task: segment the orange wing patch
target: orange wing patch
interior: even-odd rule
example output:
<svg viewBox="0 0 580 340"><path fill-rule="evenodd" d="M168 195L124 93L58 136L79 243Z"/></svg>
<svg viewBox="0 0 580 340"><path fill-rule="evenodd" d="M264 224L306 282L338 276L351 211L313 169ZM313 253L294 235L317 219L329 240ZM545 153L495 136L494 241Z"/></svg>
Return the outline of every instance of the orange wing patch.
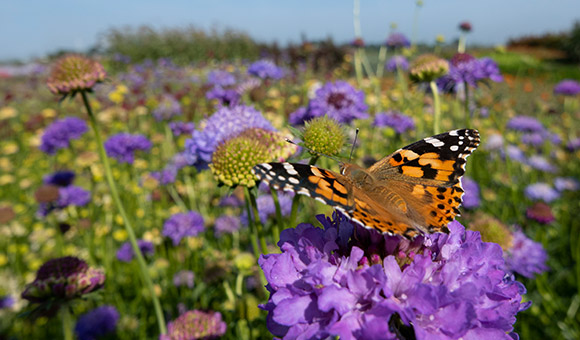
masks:
<svg viewBox="0 0 580 340"><path fill-rule="evenodd" d="M453 220L460 212L458 209L462 202L461 198L464 191L459 183L449 188L441 187L428 187L420 185L415 185L412 192L418 192L422 189L414 189L417 187L422 187L426 195L430 197L431 202L423 206L420 213L425 217L429 232L448 232L447 224Z"/></svg>

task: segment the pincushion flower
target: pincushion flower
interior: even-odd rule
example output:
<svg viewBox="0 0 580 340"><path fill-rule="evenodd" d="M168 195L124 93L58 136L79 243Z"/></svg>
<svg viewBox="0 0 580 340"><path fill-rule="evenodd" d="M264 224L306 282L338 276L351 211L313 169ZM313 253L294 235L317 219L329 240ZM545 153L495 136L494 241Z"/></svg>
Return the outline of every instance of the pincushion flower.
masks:
<svg viewBox="0 0 580 340"><path fill-rule="evenodd" d="M187 135L191 135L195 128L195 124L192 122L181 122L177 121L179 122L173 122L169 123L169 126L174 136Z"/></svg>
<svg viewBox="0 0 580 340"><path fill-rule="evenodd" d="M495 61L489 58L485 58L477 59L469 54L465 53L456 53L450 61L449 73L437 81L439 87L446 92L456 91L458 84L466 84L473 87L477 87L479 82L489 79L495 82L500 82L504 80Z"/></svg>
<svg viewBox="0 0 580 340"><path fill-rule="evenodd" d="M506 250L505 260L506 258L506 265L508 269L526 277L531 278L548 270L546 263L547 257L546 251L541 244L530 239L519 229L518 229L513 232L512 246Z"/></svg>
<svg viewBox="0 0 580 340"><path fill-rule="evenodd" d="M195 276L194 272L187 270L182 270L178 272L173 276L173 284L177 287L184 286L190 289L192 289L194 285L194 282Z"/></svg>
<svg viewBox="0 0 580 340"><path fill-rule="evenodd" d="M373 122L373 125L377 127L388 127L393 128L396 133L401 134L415 129L415 124L413 118L406 115L400 112L396 111L388 111L383 113L377 113Z"/></svg>
<svg viewBox="0 0 580 340"><path fill-rule="evenodd" d="M118 250L116 254L118 260L122 262L131 262L135 254L130 243L131 242L124 242ZM152 242L144 240L137 240L138 247L143 255L153 255L154 251L154 246Z"/></svg>
<svg viewBox="0 0 580 340"><path fill-rule="evenodd" d="M84 120L73 117L66 117L68 118L61 119L54 122L49 126L47 128L41 138L40 150L50 155L54 155L58 150L69 147L71 140L79 139L88 129L87 125Z"/></svg>
<svg viewBox="0 0 580 340"><path fill-rule="evenodd" d="M424 54L419 56L413 61L409 70L410 74L410 78L414 81L419 82L429 82L433 81L438 78L443 76L449 72L449 63L445 60L438 57L432 54Z"/></svg>
<svg viewBox="0 0 580 340"><path fill-rule="evenodd" d="M27 284L21 297L34 303L42 303L51 300L68 300L75 299L99 289L103 287L105 280L105 275L103 270L90 267L85 261L76 257L68 256L50 260L44 263L37 272L35 280L31 283Z"/></svg>
<svg viewBox="0 0 580 340"><path fill-rule="evenodd" d="M214 87L206 93L206 98L210 100L215 98L219 104L226 106L234 106L238 104L241 96L236 90L224 88L218 85Z"/></svg>
<svg viewBox="0 0 580 340"><path fill-rule="evenodd" d="M324 230L305 223L283 231L279 244L282 254L262 255L259 261L268 282L269 300L262 308L268 311L267 326L274 336L286 339L339 337L343 339L365 338L370 339L397 339L402 329L413 333L417 339L438 339L477 338L512 339L515 315L530 305L520 303L526 288L505 271L501 248L496 244L482 242L478 233L466 230L456 221L449 224L450 234L436 234L417 238L411 242L398 237L384 236L355 225L341 217L331 221L319 215ZM357 239L347 242L356 227Z"/></svg>
<svg viewBox="0 0 580 340"><path fill-rule="evenodd" d="M89 91L98 83L103 81L106 77L106 73L103 66L98 62L79 55L68 55L57 60L51 70L47 83L48 88L55 94L68 95L73 95L78 92L83 91Z"/></svg>
<svg viewBox="0 0 580 340"><path fill-rule="evenodd" d="M555 85L553 90L554 94L568 96L575 96L579 94L580 92L580 83L577 81L569 79L567 79L562 81Z"/></svg>
<svg viewBox="0 0 580 340"><path fill-rule="evenodd" d="M387 47L392 48L399 48L408 47L410 46L410 42L404 34L397 32L392 32L388 37L386 41L386 43Z"/></svg>
<svg viewBox="0 0 580 340"><path fill-rule="evenodd" d="M153 111L153 115L157 121L168 121L174 117L182 114L182 110L181 105L178 100L174 97L169 95L164 95L161 100L157 106Z"/></svg>
<svg viewBox="0 0 580 340"><path fill-rule="evenodd" d="M547 160L547 159L540 155L533 155L528 158L527 163L530 166L535 169L542 171L552 173L556 173L557 169L553 164L553 163Z"/></svg>
<svg viewBox="0 0 580 340"><path fill-rule="evenodd" d="M316 152L326 155L333 156L338 154L343 147L346 140L346 135L341 126L335 120L325 116L321 117L317 117L305 123L305 125L302 138L304 142L304 146Z"/></svg>
<svg viewBox="0 0 580 340"><path fill-rule="evenodd" d="M549 224L555 220L555 218L551 210L550 206L543 202L535 202L534 204L526 209L526 216L531 219L536 221L542 224Z"/></svg>
<svg viewBox="0 0 580 340"><path fill-rule="evenodd" d="M560 192L568 190L571 191L576 191L580 189L580 183L576 178L570 177L557 177L554 181L554 187Z"/></svg>
<svg viewBox="0 0 580 340"><path fill-rule="evenodd" d="M241 221L240 217L236 216L223 215L215 219L215 234L217 238L224 234L230 234L237 231L241 228Z"/></svg>
<svg viewBox="0 0 580 340"><path fill-rule="evenodd" d="M208 73L207 79L207 83L214 86L230 86L235 84L236 83L236 79L234 75L226 71L220 70L212 70L212 71Z"/></svg>
<svg viewBox="0 0 580 340"><path fill-rule="evenodd" d="M115 331L120 315L116 308L114 306L104 305L96 308L80 316L75 327L75 332L77 335L79 340L95 340Z"/></svg>
<svg viewBox="0 0 580 340"><path fill-rule="evenodd" d="M210 312L205 312L198 310L194 310L186 312L173 321L168 324L168 333L160 336L159 340L185 340L208 339L216 339L224 335L227 329L227 325L222 319L221 313L209 311Z"/></svg>
<svg viewBox="0 0 580 340"><path fill-rule="evenodd" d="M174 246L177 246L184 237L192 237L197 235L204 230L204 219L200 214L194 211L190 211L186 213L178 213L173 215L165 221L163 228L162 235L171 238Z"/></svg>
<svg viewBox="0 0 580 340"><path fill-rule="evenodd" d="M248 68L248 74L255 76L262 79L276 79L274 80L280 79L284 77L284 70L276 65L275 63L269 60L260 60L251 64Z"/></svg>
<svg viewBox="0 0 580 340"><path fill-rule="evenodd" d="M72 185L61 187L57 187L57 197L53 200L48 200L40 202L38 212L37 212L39 216L44 217L54 210L62 210L69 206L76 206L80 207L85 206L90 203L91 197L91 193L81 187Z"/></svg>
<svg viewBox="0 0 580 340"><path fill-rule="evenodd" d="M462 206L467 209L474 209L479 207L481 203L480 200L480 191L478 183L472 179L464 175L461 179L462 186L465 192L462 198L463 201Z"/></svg>
<svg viewBox="0 0 580 340"><path fill-rule="evenodd" d="M333 83L329 82L316 90L315 97L311 99L307 107L298 110L289 116L289 122L294 125L300 125L313 118L326 115L340 123L348 124L355 119L365 119L369 116L367 112L368 107L365 103L364 91L357 90L345 81L337 81Z"/></svg>
<svg viewBox="0 0 580 340"><path fill-rule="evenodd" d="M523 132L534 133L532 132L545 133L545 128L542 123L537 120L536 118L528 116L523 116L519 115L521 116L516 116L510 119L507 124L506 127L513 130Z"/></svg>
<svg viewBox="0 0 580 340"><path fill-rule="evenodd" d="M527 198L531 200L541 200L547 203L549 203L559 198L561 194L558 192L548 184L539 182L541 183L537 183L529 185L525 188L524 193Z"/></svg>
<svg viewBox="0 0 580 340"><path fill-rule="evenodd" d="M144 136L139 134L119 133L108 138L104 143L104 147L108 156L114 158L119 162L132 164L134 161L134 155L136 151L149 151L153 144Z"/></svg>
<svg viewBox="0 0 580 340"><path fill-rule="evenodd" d="M407 59L404 56L398 55L392 57L386 62L385 66L387 70L391 72L395 72L398 70L407 71L409 67L409 63Z"/></svg>

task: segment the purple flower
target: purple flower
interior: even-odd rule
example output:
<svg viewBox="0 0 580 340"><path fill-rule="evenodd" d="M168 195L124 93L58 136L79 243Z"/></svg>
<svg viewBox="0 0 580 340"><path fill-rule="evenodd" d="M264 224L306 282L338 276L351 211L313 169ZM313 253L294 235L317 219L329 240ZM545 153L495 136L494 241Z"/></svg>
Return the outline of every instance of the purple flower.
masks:
<svg viewBox="0 0 580 340"><path fill-rule="evenodd" d="M69 117L55 121L46 128L41 138L40 150L50 155L55 154L58 150L69 147L71 140L79 139L88 129L87 125L84 120L73 117Z"/></svg>
<svg viewBox="0 0 580 340"><path fill-rule="evenodd" d="M471 23L467 21L464 21L460 23L459 28L461 31L466 32L470 32L472 30L472 26Z"/></svg>
<svg viewBox="0 0 580 340"><path fill-rule="evenodd" d="M536 221L542 224L548 224L554 221L555 218L551 210L550 206L543 202L535 202L534 204L526 209L526 215L527 217Z"/></svg>
<svg viewBox="0 0 580 340"><path fill-rule="evenodd" d="M505 264L499 244L482 242L478 232L467 231L456 221L449 224L450 234L435 234L410 241L393 236L382 235L352 224L344 218L337 217L334 221L318 216L324 230L308 224L300 224L294 229L287 229L282 232L280 242L281 254L262 255L259 261L268 282L269 300L262 308L268 312L267 326L274 336L286 339L339 337L346 339L397 339L396 333L405 327L419 339L476 338L485 333L488 338L509 339L516 314L530 305L521 303L521 295L525 293L525 287L504 270ZM353 235L353 227L357 236L348 246L348 238ZM390 318L398 313L397 320ZM359 242L371 242L364 245Z"/></svg>
<svg viewBox="0 0 580 340"><path fill-rule="evenodd" d="M474 209L479 207L481 203L480 200L480 191L478 183L472 179L464 175L461 179L462 186L465 192L462 198L463 202L462 204L464 208L469 209Z"/></svg>
<svg viewBox="0 0 580 340"><path fill-rule="evenodd" d="M388 60L385 65L386 69L390 72L395 72L399 69L403 71L407 71L409 67L409 63L407 59L403 56L399 55L395 55Z"/></svg>
<svg viewBox="0 0 580 340"><path fill-rule="evenodd" d="M256 200L259 215L261 223L264 224L266 223L268 218L276 215L276 210L275 206L274 201L271 195L260 195ZM278 192L278 197L281 210L282 216L288 216L291 211L292 202L293 198L293 194L289 193ZM244 210L241 215L241 220L243 225L248 225L248 217L247 212L248 211Z"/></svg>
<svg viewBox="0 0 580 340"><path fill-rule="evenodd" d="M160 340L183 340L206 339L216 339L225 334L227 327L226 323L222 319L220 312L205 312L196 310L186 312L173 321L168 323L167 330L167 334L160 336Z"/></svg>
<svg viewBox="0 0 580 340"><path fill-rule="evenodd" d="M514 145L509 144L506 148L505 153L508 156L510 160L514 160L518 162L523 163L527 162L526 157L524 153L521 149Z"/></svg>
<svg viewBox="0 0 580 340"><path fill-rule="evenodd" d="M241 222L240 217L236 216L223 215L219 217L215 220L215 233L216 237L220 237L222 235L227 233L230 234L237 231L241 228Z"/></svg>
<svg viewBox="0 0 580 340"><path fill-rule="evenodd" d="M542 156L538 155L534 155L528 158L527 164L533 168L542 171L546 172L555 173L557 170L557 168L545 158Z"/></svg>
<svg viewBox="0 0 580 340"><path fill-rule="evenodd" d="M195 276L194 272L187 270L181 270L174 275L173 279L173 283L176 287L185 286L190 289L192 289L194 285L194 282Z"/></svg>
<svg viewBox="0 0 580 340"><path fill-rule="evenodd" d="M43 182L44 184L53 185L60 187L65 187L71 185L74 180L76 175L73 171L64 170L62 171L58 171L49 175L44 177Z"/></svg>
<svg viewBox="0 0 580 340"><path fill-rule="evenodd" d="M15 300L12 296L8 295L4 296L1 296L0 299L0 310L4 309L8 309L12 307L14 305L15 301Z"/></svg>
<svg viewBox="0 0 580 340"><path fill-rule="evenodd" d="M101 337L114 332L116 328L120 315L116 308L113 306L106 305L104 306L98 307L80 316L75 327L75 332L77 335L79 340L95 340Z"/></svg>
<svg viewBox="0 0 580 340"><path fill-rule="evenodd" d="M314 98L310 100L307 108L302 108L291 114L289 118L289 122L294 125L299 125L313 118L326 115L341 123L349 124L353 119L365 119L369 116L367 112L368 107L365 103L364 92L354 89L351 85L344 81L337 81L333 83L329 82L317 90Z"/></svg>
<svg viewBox="0 0 580 340"><path fill-rule="evenodd" d="M114 158L119 162L132 164L134 161L134 154L137 150L146 151L151 150L152 144L145 136L138 134L120 133L110 137L104 144L104 146L108 156Z"/></svg>
<svg viewBox="0 0 580 340"><path fill-rule="evenodd" d="M130 242L124 242L118 250L116 255L118 260L124 262L131 262L135 254L134 253ZM154 251L154 246L152 242L143 240L137 240L138 246L140 250L143 255L153 255Z"/></svg>
<svg viewBox="0 0 580 340"><path fill-rule="evenodd" d="M569 141L566 146L566 148L570 151L575 151L579 149L580 149L580 137L579 137Z"/></svg>
<svg viewBox="0 0 580 340"><path fill-rule="evenodd" d="M579 94L580 92L580 84L579 82L574 80L567 79L560 82L556 85L555 86L553 90L555 94L567 96L575 96Z"/></svg>
<svg viewBox="0 0 580 340"><path fill-rule="evenodd" d="M554 187L560 192L567 190L572 191L576 191L580 189L580 182L574 178L572 177L559 177L554 180Z"/></svg>
<svg viewBox="0 0 580 340"><path fill-rule="evenodd" d="M231 137L233 137L245 130L251 128L259 128L271 131L275 130L268 120L265 119L260 112L249 106L240 105L232 107L221 107L206 121L205 128L201 131L197 130L193 132L191 139L186 140L185 145L185 153L190 164L200 168L205 168L211 161L212 155L219 143L220 143Z"/></svg>
<svg viewBox="0 0 580 340"><path fill-rule="evenodd" d="M200 214L194 211L190 211L186 213L178 213L173 215L165 221L163 228L162 235L171 238L174 246L177 246L183 237L192 237L197 235L204 230L204 219Z"/></svg>
<svg viewBox="0 0 580 340"><path fill-rule="evenodd" d="M237 196L233 195L228 195L223 197L222 197L219 203L220 208L221 207L240 207L243 205L243 201L238 198Z"/></svg>
<svg viewBox="0 0 580 340"><path fill-rule="evenodd" d="M240 94L236 90L232 89L225 89L218 85L216 85L210 90L206 93L206 98L209 100L213 99L217 99L220 104L226 106L234 106L238 104L240 100Z"/></svg>
<svg viewBox="0 0 580 340"><path fill-rule="evenodd" d="M85 206L90 202L91 198L91 193L88 191L80 187L72 185L65 187L59 187L58 191L59 195L56 202L52 202L40 203L38 212L37 212L39 216L44 217L54 210L62 210L70 205L75 206Z"/></svg>
<svg viewBox="0 0 580 340"><path fill-rule="evenodd" d="M495 82L503 82L503 77L496 62L492 59L488 57L484 57L479 59L479 78L482 79L488 78Z"/></svg>
<svg viewBox="0 0 580 340"><path fill-rule="evenodd" d="M173 122L169 123L169 127L170 127L174 136L187 135L191 135L195 128L195 124L192 122L183 122L177 121L179 122Z"/></svg>
<svg viewBox="0 0 580 340"><path fill-rule="evenodd" d="M545 202L549 203L559 198L560 194L554 189L549 185L545 183L536 183L527 186L524 191L526 197L531 200L541 200Z"/></svg>
<svg viewBox="0 0 580 340"><path fill-rule="evenodd" d="M397 32L392 32L388 37L386 41L386 43L387 47L394 48L399 48L408 47L410 46L410 42L404 34Z"/></svg>
<svg viewBox="0 0 580 340"><path fill-rule="evenodd" d="M515 272L528 278L532 278L536 275L548 270L546 263L547 257L547 253L541 244L530 239L520 230L516 230L513 234L512 246L506 251L505 259L506 261L506 266L508 270Z"/></svg>
<svg viewBox="0 0 580 340"><path fill-rule="evenodd" d="M153 115L157 121L162 121L164 120L168 121L174 117L182 114L182 110L181 105L178 100L173 97L169 95L164 95L162 99L158 105L153 111Z"/></svg>
<svg viewBox="0 0 580 340"><path fill-rule="evenodd" d="M209 85L216 86L230 86L235 84L236 80L234 75L226 71L220 70L214 70L208 73L207 82Z"/></svg>
<svg viewBox="0 0 580 340"><path fill-rule="evenodd" d="M513 130L518 131L531 133L536 132L540 133L544 133L545 129L541 122L536 119L532 117L526 116L516 116L511 119L507 123L506 127Z"/></svg>
<svg viewBox="0 0 580 340"><path fill-rule="evenodd" d="M260 60L251 64L248 68L248 74L258 77L262 79L281 79L284 75L284 70L276 65L272 61L266 60Z"/></svg>
<svg viewBox="0 0 580 340"><path fill-rule="evenodd" d="M150 176L156 180L162 185L166 185L174 183L177 177L178 169L173 166L169 165L159 171L155 171L150 173Z"/></svg>
<svg viewBox="0 0 580 340"><path fill-rule="evenodd" d="M521 139L522 143L530 145L536 147L543 145L546 138L544 133L534 132L536 133L526 133L521 136Z"/></svg>
<svg viewBox="0 0 580 340"><path fill-rule="evenodd" d="M403 113L396 111L389 111L385 113L377 113L374 120L373 125L377 127L389 127L394 129L396 133L401 134L415 129L415 124L413 118L403 114Z"/></svg>

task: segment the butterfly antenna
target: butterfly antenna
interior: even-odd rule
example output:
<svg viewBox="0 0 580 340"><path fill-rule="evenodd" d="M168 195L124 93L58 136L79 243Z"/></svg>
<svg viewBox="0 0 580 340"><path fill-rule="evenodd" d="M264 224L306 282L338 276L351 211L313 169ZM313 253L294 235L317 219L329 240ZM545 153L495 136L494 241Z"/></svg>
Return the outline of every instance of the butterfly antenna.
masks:
<svg viewBox="0 0 580 340"><path fill-rule="evenodd" d="M288 138L285 138L285 141L291 144L302 147L306 149L313 154L326 157L335 161L341 164L344 162L335 157L325 154L319 152L311 149L311 148L308 147L303 145L300 145L293 141Z"/></svg>
<svg viewBox="0 0 580 340"><path fill-rule="evenodd" d="M355 134L355 136L353 144L351 150L349 158L349 164L352 160L352 157L356 144L359 132L359 128L357 128Z"/></svg>

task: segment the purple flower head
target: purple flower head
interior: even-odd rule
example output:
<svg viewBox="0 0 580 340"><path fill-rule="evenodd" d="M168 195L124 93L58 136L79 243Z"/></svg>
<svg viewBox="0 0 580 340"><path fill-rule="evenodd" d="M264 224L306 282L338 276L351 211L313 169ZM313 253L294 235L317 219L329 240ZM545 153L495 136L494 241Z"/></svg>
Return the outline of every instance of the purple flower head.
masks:
<svg viewBox="0 0 580 340"><path fill-rule="evenodd" d="M555 94L567 96L575 96L579 94L580 92L580 83L577 81L568 79L560 82L556 85L555 85L553 90Z"/></svg>
<svg viewBox="0 0 580 340"><path fill-rule="evenodd" d="M476 338L485 333L491 338L511 339L507 333L512 332L516 314L530 305L520 303L525 287L505 271L501 248L496 244L482 242L478 232L466 231L457 221L449 224L450 234L435 234L409 241L393 236L381 235L363 228L337 216L334 221L318 216L324 229L301 223L296 228L283 230L279 243L282 253L261 256L259 263L268 281L269 299L261 308L268 312L267 326L274 336L289 339L300 336L304 338L325 338L338 336L342 339L395 339L402 328L414 333L417 339ZM357 228L356 233L371 241L372 247L365 247L366 253L353 240L348 244L348 238L353 235L353 228Z"/></svg>
<svg viewBox="0 0 580 340"><path fill-rule="evenodd" d="M79 139L88 129L86 122L81 119L73 117L69 117L55 121L46 128L41 138L40 150L50 155L55 154L58 150L69 147L71 140Z"/></svg>
<svg viewBox="0 0 580 340"><path fill-rule="evenodd" d="M192 211L185 213L178 213L173 215L165 221L163 228L162 235L171 238L174 246L177 246L183 237L192 237L197 235L204 230L204 219L200 214L194 211Z"/></svg>
<svg viewBox="0 0 580 340"><path fill-rule="evenodd" d="M521 137L521 139L522 143L536 147L538 147L544 144L545 139L546 140L545 136L546 137L544 133L534 132L536 133L524 133Z"/></svg>
<svg viewBox="0 0 580 340"><path fill-rule="evenodd" d="M363 39L359 37L354 39L353 39L350 44L352 47L359 48L363 48L365 45L365 43Z"/></svg>
<svg viewBox="0 0 580 340"><path fill-rule="evenodd" d="M531 200L541 200L547 203L549 203L559 198L561 193L559 193L549 185L545 183L536 183L527 186L524 191L526 197Z"/></svg>
<svg viewBox="0 0 580 340"><path fill-rule="evenodd" d="M39 216L44 217L54 210L61 210L71 205L80 207L81 206L86 206L90 202L91 198L91 193L88 191L80 187L72 185L65 187L58 187L58 194L59 192L58 198L56 202L52 202L40 203L38 212L37 212Z"/></svg>
<svg viewBox="0 0 580 340"><path fill-rule="evenodd" d="M345 81L336 81L327 83L316 91L314 98L310 100L307 108L303 108L291 114L289 118L290 123L294 125L300 125L313 118L326 115L340 123L348 124L355 119L365 119L369 116L367 112L368 107L365 103L364 92L357 90Z"/></svg>
<svg viewBox="0 0 580 340"><path fill-rule="evenodd" d="M120 133L110 137L104 144L105 149L108 156L114 158L119 162L132 164L134 161L134 153L139 150L142 151L146 151L151 150L152 144L145 136L138 134Z"/></svg>
<svg viewBox="0 0 580 340"><path fill-rule="evenodd" d="M184 286L190 289L192 289L194 285L194 282L195 276L194 272L187 270L181 270L174 275L173 280L173 284L177 287Z"/></svg>
<svg viewBox="0 0 580 340"><path fill-rule="evenodd" d="M500 134L494 133L496 134L492 134L487 137L487 141L485 145L486 149L491 150L502 150L503 148L504 140L502 135Z"/></svg>
<svg viewBox="0 0 580 340"><path fill-rule="evenodd" d="M377 127L389 127L394 129L396 133L401 134L415 129L415 124L413 118L406 115L397 111L389 111L385 113L377 113L374 120L373 125Z"/></svg>
<svg viewBox="0 0 580 340"><path fill-rule="evenodd" d="M120 315L116 308L112 306L105 305L105 306L98 307L80 316L75 327L75 332L77 335L79 340L95 340L101 337L114 332L116 328Z"/></svg>
<svg viewBox="0 0 580 340"><path fill-rule="evenodd" d="M481 203L480 200L480 191L478 183L472 179L464 175L461 179L462 186L465 192L463 198L462 196L463 202L462 204L464 208L469 209L474 209L479 207Z"/></svg>
<svg viewBox="0 0 580 340"><path fill-rule="evenodd" d="M557 169L554 165L545 158L542 156L538 155L534 155L530 157L529 156L527 163L530 166L535 169L546 172L554 173L558 170Z"/></svg>
<svg viewBox="0 0 580 340"><path fill-rule="evenodd" d="M495 82L499 82L503 81L503 78L496 63L492 59L488 58L477 59L466 53L458 53L451 59L450 64L449 73L441 78L437 79L437 84L439 88L446 93L456 91L460 84L466 83L471 86L477 87L479 82L489 79Z"/></svg>
<svg viewBox="0 0 580 340"><path fill-rule="evenodd" d="M43 182L44 184L53 185L60 187L66 187L72 184L76 176L74 172L67 170L58 171L44 177Z"/></svg>
<svg viewBox="0 0 580 340"><path fill-rule="evenodd" d="M206 122L204 129L194 131L191 139L186 140L185 145L185 153L190 164L200 168L204 168L211 162L212 156L218 144L229 138L233 137L245 130L251 128L259 128L271 131L275 130L268 120L265 119L260 112L249 106L240 105L232 107L220 107Z"/></svg>
<svg viewBox="0 0 580 340"><path fill-rule="evenodd" d="M266 224L268 217L275 216L276 212L274 201L271 195L260 195L256 201L260 220L262 224ZM280 192L278 195L279 202L281 210L282 216L288 216L291 211L292 201L293 195L289 193L284 193ZM241 221L243 225L248 225L248 217L247 212L248 211L244 210L241 215Z"/></svg>
<svg viewBox="0 0 580 340"><path fill-rule="evenodd" d="M167 334L160 337L160 340L183 340L206 339L216 339L225 334L227 327L226 323L222 319L220 312L205 312L196 310L186 312L173 321L168 323L167 330Z"/></svg>
<svg viewBox="0 0 580 340"><path fill-rule="evenodd" d="M1 296L0 299L0 310L4 309L8 309L12 307L15 303L15 298L9 295L5 295L7 296Z"/></svg>
<svg viewBox="0 0 580 340"><path fill-rule="evenodd" d="M408 47L410 46L410 42L404 34L397 32L392 32L388 37L386 41L386 43L387 47L394 48L399 48Z"/></svg>
<svg viewBox="0 0 580 340"><path fill-rule="evenodd" d="M579 149L580 149L580 137L579 137L569 141L566 146L566 147L568 150L569 151L575 151Z"/></svg>
<svg viewBox="0 0 580 340"><path fill-rule="evenodd" d="M234 75L226 71L220 70L214 70L208 73L207 82L209 85L216 86L230 86L235 84L236 83L236 79Z"/></svg>
<svg viewBox="0 0 580 340"><path fill-rule="evenodd" d="M526 157L523 151L518 147L510 144L506 148L505 153L509 158L510 160L514 160L521 163L526 163L527 161Z"/></svg>
<svg viewBox="0 0 580 340"><path fill-rule="evenodd" d="M464 32L470 32L472 30L472 26L470 22L466 21L464 21L459 24L459 29Z"/></svg>
<svg viewBox="0 0 580 340"><path fill-rule="evenodd" d="M546 263L547 257L547 253L541 244L530 239L520 230L516 230L513 234L512 246L507 250L505 256L507 269L529 278L533 278L536 274L540 274L548 270Z"/></svg>
<svg viewBox="0 0 580 340"><path fill-rule="evenodd" d="M386 69L390 72L395 72L399 69L402 71L407 71L409 67L409 63L407 59L403 56L399 55L395 55L388 60L385 65Z"/></svg>
<svg viewBox="0 0 580 340"><path fill-rule="evenodd" d="M219 203L220 208L221 207L239 207L243 206L243 201L235 195L229 195L222 197Z"/></svg>
<svg viewBox="0 0 580 340"><path fill-rule="evenodd" d="M571 191L578 191L580 188L580 182L576 179L572 177L559 177L554 180L554 187L560 192L568 190Z"/></svg>
<svg viewBox="0 0 580 340"><path fill-rule="evenodd" d="M173 122L169 123L169 127L170 127L174 136L187 135L191 135L195 128L195 124L192 122L183 122L177 121L179 122Z"/></svg>
<svg viewBox="0 0 580 340"><path fill-rule="evenodd" d="M116 255L118 260L124 262L131 262L135 254L134 253L130 242L124 242L118 250ZM153 255L154 251L154 246L152 242L143 240L137 240L138 246L142 254L146 256L149 255Z"/></svg>
<svg viewBox="0 0 580 340"><path fill-rule="evenodd" d="M535 118L527 116L515 116L509 120L506 126L509 130L510 129L517 131L532 133L534 132L543 133L545 129L541 122L540 122Z"/></svg>
<svg viewBox="0 0 580 340"><path fill-rule="evenodd" d="M206 93L206 97L208 100L215 99L222 105L227 106L234 106L238 104L240 100L240 94L236 90L232 89L225 89L218 85L216 85L210 90Z"/></svg>
<svg viewBox="0 0 580 340"><path fill-rule="evenodd" d="M230 234L237 231L241 228L241 221L240 217L236 216L223 215L219 217L215 220L215 234L217 238L224 234Z"/></svg>
<svg viewBox="0 0 580 340"><path fill-rule="evenodd" d="M176 167L169 165L159 171L155 171L150 173L150 176L159 182L159 184L164 185L172 184L176 181L178 170Z"/></svg>
<svg viewBox="0 0 580 340"><path fill-rule="evenodd" d="M503 77L496 62L492 59L488 57L484 57L479 59L479 79L483 79L487 78L495 82L502 82L504 78Z"/></svg>
<svg viewBox="0 0 580 340"><path fill-rule="evenodd" d="M166 121L170 120L174 117L182 114L182 110L181 105L177 99L170 95L165 95L162 99L158 105L153 111L153 115L157 121L161 121L165 120Z"/></svg>
<svg viewBox="0 0 580 340"><path fill-rule="evenodd" d="M280 79L284 77L284 70L271 61L267 60L260 60L251 64L248 68L248 74L255 76L262 79L276 79L274 80Z"/></svg>
<svg viewBox="0 0 580 340"><path fill-rule="evenodd" d="M536 221L542 224L549 224L555 220L555 216L553 214L550 206L543 202L535 202L534 204L526 209L526 216L531 219Z"/></svg>

